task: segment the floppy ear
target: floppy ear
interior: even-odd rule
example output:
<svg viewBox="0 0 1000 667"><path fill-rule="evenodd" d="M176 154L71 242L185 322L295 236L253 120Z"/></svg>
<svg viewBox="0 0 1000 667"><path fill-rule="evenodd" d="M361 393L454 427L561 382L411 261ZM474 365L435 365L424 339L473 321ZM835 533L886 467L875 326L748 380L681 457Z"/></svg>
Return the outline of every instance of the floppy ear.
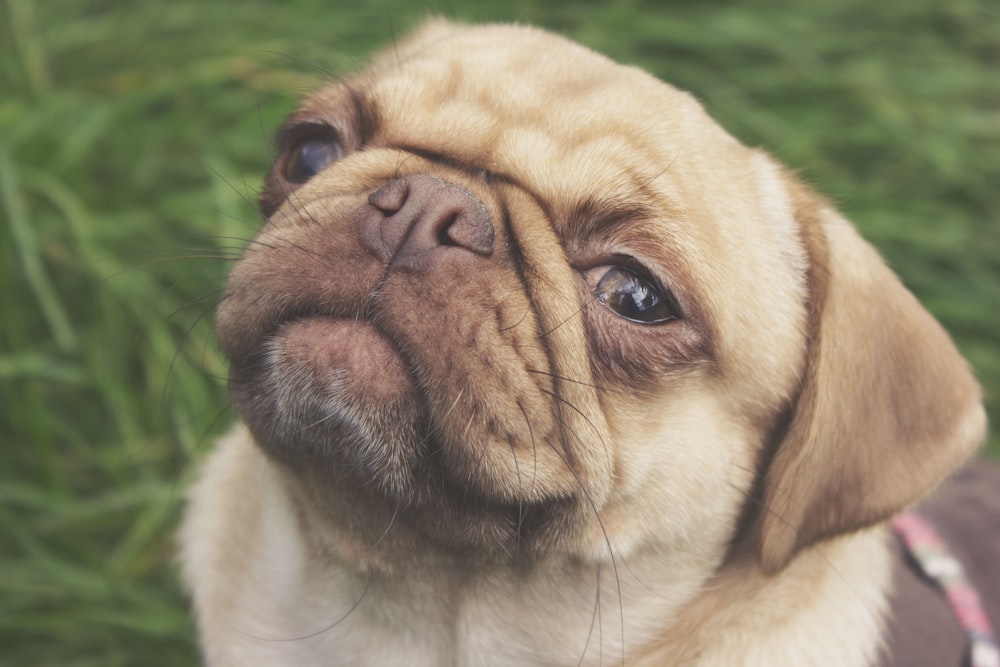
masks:
<svg viewBox="0 0 1000 667"><path fill-rule="evenodd" d="M924 496L960 464L984 438L985 418L978 382L944 330L916 300L850 224L824 202L793 182L790 187L810 261L810 339L804 380L789 425L764 475L763 502L756 544L764 571L777 572L800 550L821 540L877 524Z"/></svg>

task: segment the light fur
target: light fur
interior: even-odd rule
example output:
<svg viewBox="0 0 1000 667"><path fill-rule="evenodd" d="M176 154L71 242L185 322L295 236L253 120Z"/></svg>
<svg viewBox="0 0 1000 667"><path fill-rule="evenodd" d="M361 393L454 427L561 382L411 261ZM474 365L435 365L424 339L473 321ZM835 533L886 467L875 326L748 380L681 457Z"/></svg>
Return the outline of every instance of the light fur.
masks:
<svg viewBox="0 0 1000 667"><path fill-rule="evenodd" d="M690 95L546 32L518 26L465 27L435 20L384 54L358 75L311 95L289 123L334 123L346 155L300 187L281 182L280 161L269 182L269 222L233 272L218 322L224 349L248 367L263 359L255 393L234 379L235 401L247 420L219 442L193 487L181 534L183 573L192 595L208 665L408 665L773 665L873 666L879 649L891 565L882 525L893 513L920 499L965 459L982 438L984 419L977 383L950 341L846 220L761 151L747 149L717 126ZM498 237L490 259L427 270L427 284L374 263L349 223L386 182L428 174L462 190L492 219ZM625 254L637 256L663 274L685 308L684 317L667 330L622 323L592 298L586 278L590 263ZM303 303L341 318L330 330L338 345L315 343L324 321L270 328L303 310ZM426 481L428 456L460 496L450 497ZM511 526L499 507L536 522ZM386 385L365 368L384 364Z"/></svg>

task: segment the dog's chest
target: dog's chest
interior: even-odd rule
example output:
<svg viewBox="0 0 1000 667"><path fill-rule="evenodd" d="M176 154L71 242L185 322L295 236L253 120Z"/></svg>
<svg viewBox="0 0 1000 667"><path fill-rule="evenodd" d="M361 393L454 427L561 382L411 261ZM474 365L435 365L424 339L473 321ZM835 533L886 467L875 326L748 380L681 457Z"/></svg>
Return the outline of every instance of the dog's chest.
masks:
<svg viewBox="0 0 1000 667"><path fill-rule="evenodd" d="M619 620L603 629L604 637L591 637L590 624L595 623L592 633L601 633L600 625L613 623L608 609L604 621L594 621L593 598L567 610L552 609L545 619L506 600L501 602L489 596L465 597L442 586L440 595L428 595L425 588L417 598L379 589L381 585L352 574L338 573L305 585L293 568L285 580L273 579L266 588L258 588L237 605L231 627L236 629L228 643L227 664L267 664L279 667L376 665L388 667L439 667L447 665L488 665L492 667L521 667L590 664L600 662L599 654L620 651L620 642L611 641L611 635L620 634Z"/></svg>
<svg viewBox="0 0 1000 667"><path fill-rule="evenodd" d="M622 632L632 649L643 640L636 616L657 617L664 611L634 599L633 606L618 597L620 584L594 571L568 573L539 573L520 579L505 576L485 577L457 586L455 574L446 569L417 578L386 580L332 568L314 569L306 552L288 548L290 543L273 534L249 555L246 577L256 583L229 609L228 639L221 643L227 653L217 664L265 664L280 667L378 665L388 667L438 667L450 665L488 665L492 667L548 667L613 664L623 659ZM690 591L673 590L678 597L690 596ZM624 595L635 597L626 582Z"/></svg>

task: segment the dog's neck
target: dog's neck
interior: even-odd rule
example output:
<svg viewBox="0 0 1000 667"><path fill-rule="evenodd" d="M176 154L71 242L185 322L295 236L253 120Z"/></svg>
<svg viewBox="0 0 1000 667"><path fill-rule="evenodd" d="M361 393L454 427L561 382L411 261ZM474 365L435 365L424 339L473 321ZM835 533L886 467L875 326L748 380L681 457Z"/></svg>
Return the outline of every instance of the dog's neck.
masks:
<svg viewBox="0 0 1000 667"><path fill-rule="evenodd" d="M827 542L798 556L779 577L764 576L754 563L732 564L711 579L692 603L686 606L669 629L633 664L639 667L670 665L741 665L751 667L774 665L818 666L827 665L875 665L878 657L891 577L891 554L886 544L886 531L882 527Z"/></svg>
<svg viewBox="0 0 1000 667"><path fill-rule="evenodd" d="M797 558L782 577L767 578L752 565L731 564L712 576L669 560L654 550L632 553L610 565L567 560L523 568L466 569L459 573L445 563L423 562L417 573L363 572L346 564L354 555L325 552L307 532L314 529L293 500L282 474L245 442L228 448L229 463L215 468L241 471L225 482L256 485L232 496L248 499L249 504L229 513L230 521L245 521L225 558L241 570L232 574L246 583L239 591L200 591L202 606L213 606L212 619L225 619L225 627L213 628L214 645L205 646L213 664L324 665L488 665L502 667L627 664L632 665L870 665L875 657L889 572L888 555L880 531L861 534L828 543ZM203 554L198 561L221 555Z"/></svg>

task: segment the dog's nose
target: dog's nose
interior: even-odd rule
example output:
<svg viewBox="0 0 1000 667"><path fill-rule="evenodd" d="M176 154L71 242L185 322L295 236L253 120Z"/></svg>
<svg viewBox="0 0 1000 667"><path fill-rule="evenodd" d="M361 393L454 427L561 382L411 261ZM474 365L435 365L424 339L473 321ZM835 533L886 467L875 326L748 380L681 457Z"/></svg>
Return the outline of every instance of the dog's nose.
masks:
<svg viewBox="0 0 1000 667"><path fill-rule="evenodd" d="M485 257L492 255L495 235L490 215L481 201L468 191L434 176L421 174L396 178L371 195L368 200L370 206L362 216L360 233L363 244L383 261L393 266L424 270L440 259L455 255L450 251L459 250Z"/></svg>

